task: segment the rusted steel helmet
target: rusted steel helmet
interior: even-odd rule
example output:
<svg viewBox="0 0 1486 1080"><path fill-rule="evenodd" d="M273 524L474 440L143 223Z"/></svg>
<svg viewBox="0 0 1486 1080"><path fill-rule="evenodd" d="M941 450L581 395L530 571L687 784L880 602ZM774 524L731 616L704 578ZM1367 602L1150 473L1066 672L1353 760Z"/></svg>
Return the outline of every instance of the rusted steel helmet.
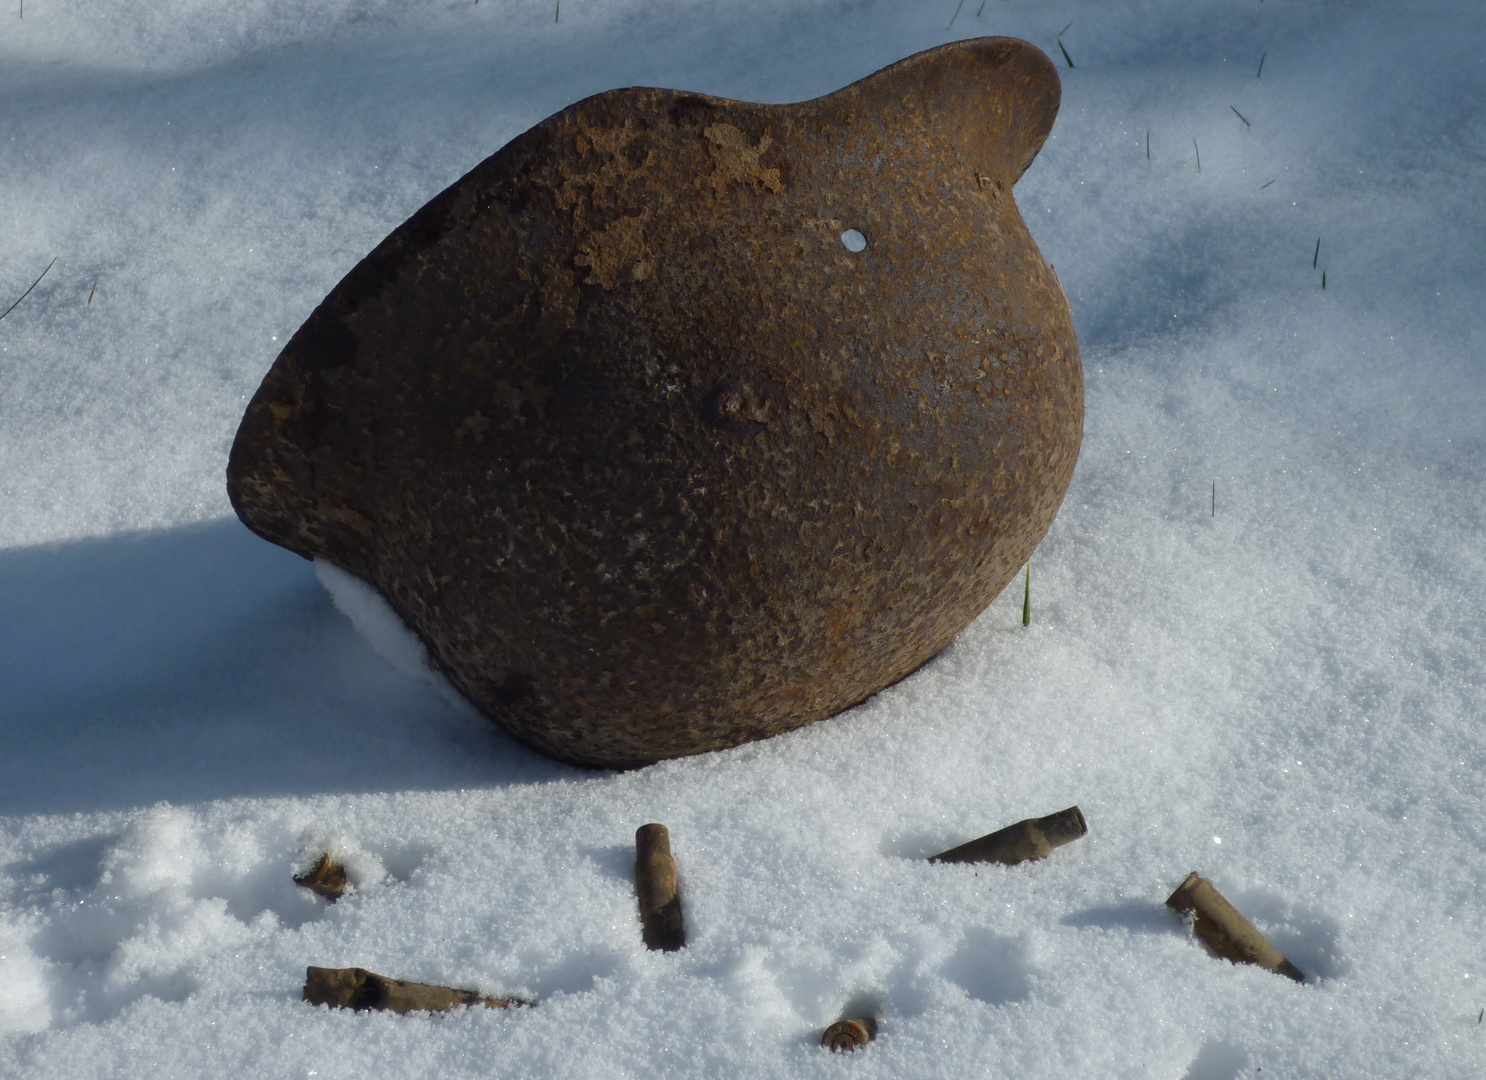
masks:
<svg viewBox="0 0 1486 1080"><path fill-rule="evenodd" d="M1066 297L1019 216L1011 191L1046 139L1059 105L1060 80L1045 54L1018 39L983 38L927 50L813 102L766 106L650 87L609 91L576 103L519 136L418 211L347 275L287 344L248 407L228 462L228 492L241 519L258 534L305 556L326 559L373 584L426 643L432 660L473 703L520 740L567 762L620 768L731 746L833 715L907 675L949 643L1003 588L1046 533L1071 479L1082 435L1083 372Z"/></svg>

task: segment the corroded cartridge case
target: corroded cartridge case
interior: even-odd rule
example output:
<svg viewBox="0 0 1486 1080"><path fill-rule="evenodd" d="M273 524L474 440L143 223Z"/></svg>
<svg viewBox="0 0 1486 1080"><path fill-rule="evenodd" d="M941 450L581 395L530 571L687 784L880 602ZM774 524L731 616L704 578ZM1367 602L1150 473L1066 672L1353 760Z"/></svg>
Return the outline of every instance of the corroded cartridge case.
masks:
<svg viewBox="0 0 1486 1080"><path fill-rule="evenodd" d="M482 996L478 992L388 978L360 968L331 969L309 966L302 999L312 1004L359 1010L373 1009L405 1013L416 1011L444 1011L461 1007L478 1005L491 1008L503 1008L532 1004L526 1000L512 997L496 998Z"/></svg>
<svg viewBox="0 0 1486 1080"><path fill-rule="evenodd" d="M828 1027L823 1034L820 1045L827 1047L833 1052L850 1052L876 1038L877 1030L877 1021L871 1017L841 1019Z"/></svg>
<svg viewBox="0 0 1486 1080"><path fill-rule="evenodd" d="M321 855L315 865L308 870L293 877L295 884L308 889L334 903L344 894L348 884L348 875L344 866L332 860L327 852Z"/></svg>
<svg viewBox="0 0 1486 1080"><path fill-rule="evenodd" d="M1079 808L1075 806L1044 817L1024 820L931 857L930 862L995 862L1008 865L1044 858L1054 849L1081 837L1087 833L1087 824Z"/></svg>
<svg viewBox="0 0 1486 1080"><path fill-rule="evenodd" d="M1225 899L1208 879L1202 878L1194 870L1165 902L1177 912L1194 914L1193 928L1196 935L1215 954L1234 963L1254 964L1300 982L1304 982L1304 975L1274 947L1271 942Z"/></svg>
<svg viewBox="0 0 1486 1080"><path fill-rule="evenodd" d="M643 929L643 939L647 947L653 950L675 951L685 946L685 933L676 867L671 853L668 830L664 825L653 823L640 827L636 833L636 890Z"/></svg>

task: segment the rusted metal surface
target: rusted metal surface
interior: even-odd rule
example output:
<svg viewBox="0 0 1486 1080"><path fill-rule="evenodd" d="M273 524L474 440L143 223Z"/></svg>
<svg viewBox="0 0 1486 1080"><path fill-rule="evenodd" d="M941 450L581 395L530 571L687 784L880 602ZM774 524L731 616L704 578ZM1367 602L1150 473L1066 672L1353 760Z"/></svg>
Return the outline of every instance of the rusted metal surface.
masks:
<svg viewBox="0 0 1486 1080"><path fill-rule="evenodd" d="M870 1017L842 1019L829 1026L822 1035L821 1045L827 1047L833 1052L851 1052L876 1038L878 1026L876 1020Z"/></svg>
<svg viewBox="0 0 1486 1080"><path fill-rule="evenodd" d="M1019 216L1011 191L1050 131L1061 95L1057 71L1037 48L1011 38L982 38L923 52L814 102L763 106L662 89L613 90L572 105L513 140L400 226L338 285L289 342L248 407L228 463L228 493L245 524L303 556L325 558L379 588L462 693L519 739L562 760L616 768L730 746L830 716L902 678L940 651L1002 590L1047 531L1071 478L1082 436L1083 374L1066 297Z"/></svg>
<svg viewBox="0 0 1486 1080"><path fill-rule="evenodd" d="M332 969L309 966L302 999L312 1004L359 1010L382 1010L403 1013L418 1011L442 1011L476 1005L493 1008L531 1005L530 1001L512 997L499 998L482 996L478 992L388 978L360 968Z"/></svg>
<svg viewBox="0 0 1486 1080"><path fill-rule="evenodd" d="M640 827L636 833L636 889L644 943L652 950L675 951L684 947L686 939L677 871L671 851L668 829L663 825L652 823Z"/></svg>
<svg viewBox="0 0 1486 1080"><path fill-rule="evenodd" d="M344 895L349 882L345 867L331 858L329 853L320 855L314 866L304 872L293 876L295 884L308 889L334 903Z"/></svg>
<svg viewBox="0 0 1486 1080"><path fill-rule="evenodd" d="M1222 896L1209 879L1200 877L1194 870L1166 901L1166 905L1183 914L1192 913L1194 934L1215 954L1234 963L1253 964L1300 982L1304 982L1304 974L1279 952L1272 943Z"/></svg>
<svg viewBox="0 0 1486 1080"><path fill-rule="evenodd" d="M930 861L952 863L975 862L995 862L1008 865L1045 858L1053 850L1087 834L1087 824L1079 808L1074 807L1040 818L1024 820L931 857Z"/></svg>

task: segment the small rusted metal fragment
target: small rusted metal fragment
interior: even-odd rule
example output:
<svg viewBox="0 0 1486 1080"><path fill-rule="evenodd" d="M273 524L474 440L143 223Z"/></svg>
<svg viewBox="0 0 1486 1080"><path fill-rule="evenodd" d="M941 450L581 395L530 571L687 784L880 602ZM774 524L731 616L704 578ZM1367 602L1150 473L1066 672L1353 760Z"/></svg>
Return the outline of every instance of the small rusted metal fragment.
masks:
<svg viewBox="0 0 1486 1080"><path fill-rule="evenodd" d="M668 830L664 825L654 823L641 826L636 833L636 887L645 945L652 950L676 951L685 946L685 933L676 867L671 852Z"/></svg>
<svg viewBox="0 0 1486 1080"><path fill-rule="evenodd" d="M932 48L814 101L765 105L655 88L612 89L569 106L514 139L404 222L340 282L288 342L248 406L227 463L228 496L249 529L308 558L324 559L373 585L426 645L431 662L478 708L522 741L570 763L625 768L777 734L840 712L910 674L956 637L1016 574L1050 527L1072 476L1082 437L1084 384L1068 299L1019 214L1012 191L1050 133L1061 97L1058 71L1037 47L1011 38L981 38Z"/></svg>
<svg viewBox="0 0 1486 1080"><path fill-rule="evenodd" d="M344 894L348 884L347 872L344 866L334 860L326 853L321 855L315 865L310 869L293 877L295 884L308 889L334 903Z"/></svg>
<svg viewBox="0 0 1486 1080"><path fill-rule="evenodd" d="M841 1019L829 1026L822 1035L821 1045L827 1047L833 1052L851 1052L876 1038L877 1030L877 1021L871 1017Z"/></svg>
<svg viewBox="0 0 1486 1080"><path fill-rule="evenodd" d="M1304 981L1305 975L1280 953L1273 944L1222 896L1210 881L1193 871L1166 901L1166 905L1183 914L1194 913L1193 930L1197 937L1215 954L1234 963L1253 964L1300 982Z"/></svg>
<svg viewBox="0 0 1486 1080"><path fill-rule="evenodd" d="M930 862L964 863L969 862L997 862L1008 866L1045 857L1054 849L1084 836L1087 832L1087 824L1079 808L1075 806L1040 818L1024 820L931 857Z"/></svg>
<svg viewBox="0 0 1486 1080"><path fill-rule="evenodd" d="M333 969L309 966L302 999L312 1004L357 1010L373 1009L405 1013L416 1011L442 1011L476 1005L499 1009L530 1005L530 1001L514 997L487 997L474 991L388 978L360 968Z"/></svg>

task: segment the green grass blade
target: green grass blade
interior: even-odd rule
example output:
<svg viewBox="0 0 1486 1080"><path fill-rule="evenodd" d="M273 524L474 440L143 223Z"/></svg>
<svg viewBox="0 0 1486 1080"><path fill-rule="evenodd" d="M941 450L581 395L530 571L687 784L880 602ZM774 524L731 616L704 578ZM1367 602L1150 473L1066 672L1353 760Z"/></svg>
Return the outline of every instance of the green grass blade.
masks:
<svg viewBox="0 0 1486 1080"><path fill-rule="evenodd" d="M1031 615L1030 588L1030 561L1026 567L1026 573L1024 581L1024 598L1022 614L1022 624L1025 628L1030 625Z"/></svg>

